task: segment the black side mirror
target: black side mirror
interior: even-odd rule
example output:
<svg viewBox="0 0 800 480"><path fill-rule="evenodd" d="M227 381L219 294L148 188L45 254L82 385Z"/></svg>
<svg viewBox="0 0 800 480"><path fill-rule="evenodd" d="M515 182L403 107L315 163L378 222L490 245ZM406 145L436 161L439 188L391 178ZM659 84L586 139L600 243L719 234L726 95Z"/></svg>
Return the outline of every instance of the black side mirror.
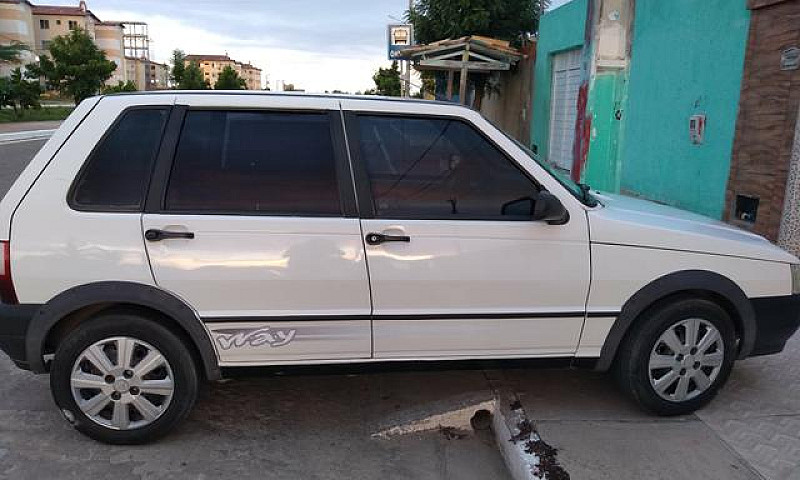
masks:
<svg viewBox="0 0 800 480"><path fill-rule="evenodd" d="M535 221L544 221L551 225L562 225L567 223L569 219L569 213L557 197L545 190L541 190L536 199L533 206L533 211L530 218Z"/></svg>
<svg viewBox="0 0 800 480"><path fill-rule="evenodd" d="M529 217L534 221L544 221L552 225L561 225L567 223L569 216L567 211L558 199L546 190L543 190L533 196L521 198L507 202L503 205L501 211L502 215Z"/></svg>

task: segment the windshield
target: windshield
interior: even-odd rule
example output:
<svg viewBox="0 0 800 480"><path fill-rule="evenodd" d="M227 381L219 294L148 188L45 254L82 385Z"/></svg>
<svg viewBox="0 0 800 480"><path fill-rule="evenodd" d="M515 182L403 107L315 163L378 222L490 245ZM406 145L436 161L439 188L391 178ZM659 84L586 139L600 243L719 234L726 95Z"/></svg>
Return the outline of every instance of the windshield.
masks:
<svg viewBox="0 0 800 480"><path fill-rule="evenodd" d="M503 132L505 136L514 142L518 146L533 160L550 174L574 196L587 206L596 206L598 202L588 191L588 186L583 185L572 180L566 172L553 166L549 163L541 159L539 156L513 137Z"/></svg>

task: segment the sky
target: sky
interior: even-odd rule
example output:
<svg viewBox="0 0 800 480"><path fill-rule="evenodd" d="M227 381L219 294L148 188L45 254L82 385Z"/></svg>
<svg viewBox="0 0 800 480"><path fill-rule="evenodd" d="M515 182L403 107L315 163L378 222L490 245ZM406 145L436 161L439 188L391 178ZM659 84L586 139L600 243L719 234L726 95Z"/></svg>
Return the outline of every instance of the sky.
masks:
<svg viewBox="0 0 800 480"><path fill-rule="evenodd" d="M408 0L283 0L86 0L87 6L100 20L133 20L147 22L151 39L151 59L167 64L173 50L178 48L189 54L228 54L235 60L252 63L263 70L264 82L274 89L277 81L283 81L313 92L339 90L353 92L374 88L372 76L379 67L389 65L386 55L386 24L395 22L390 16L401 19L408 6ZM34 0L33 4L77 5L78 0Z"/></svg>
<svg viewBox="0 0 800 480"><path fill-rule="evenodd" d="M173 49L180 49L189 54L227 54L234 60L251 63L262 69L262 82L274 90L278 82L292 83L298 88L313 92L340 90L353 93L375 87L371 77L378 68L390 64L386 57L386 25L403 18L409 0L96 0L86 0L88 8L103 21L142 21L148 23L151 46L151 59L168 64ZM34 0L34 4L77 5L78 0ZM551 0L551 9L566 3L571 0Z"/></svg>

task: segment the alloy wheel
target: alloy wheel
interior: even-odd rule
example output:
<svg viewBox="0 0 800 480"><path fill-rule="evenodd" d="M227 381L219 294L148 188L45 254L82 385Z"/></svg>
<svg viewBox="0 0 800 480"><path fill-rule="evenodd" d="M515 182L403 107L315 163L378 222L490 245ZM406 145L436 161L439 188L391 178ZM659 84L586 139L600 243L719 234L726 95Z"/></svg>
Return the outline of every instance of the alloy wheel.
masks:
<svg viewBox="0 0 800 480"><path fill-rule="evenodd" d="M724 342L718 329L709 321L698 318L689 318L673 324L659 337L651 351L648 364L648 373L651 386L660 397L668 401L679 402L691 400L704 392L713 384L720 372L724 359Z"/></svg>
<svg viewBox="0 0 800 480"><path fill-rule="evenodd" d="M98 424L115 430L129 430L147 426L159 418L167 409L173 396L175 387L172 369L164 355L150 344L134 338L121 336L104 339L89 346L76 358L70 378L70 384L73 397L79 408L89 419Z"/></svg>

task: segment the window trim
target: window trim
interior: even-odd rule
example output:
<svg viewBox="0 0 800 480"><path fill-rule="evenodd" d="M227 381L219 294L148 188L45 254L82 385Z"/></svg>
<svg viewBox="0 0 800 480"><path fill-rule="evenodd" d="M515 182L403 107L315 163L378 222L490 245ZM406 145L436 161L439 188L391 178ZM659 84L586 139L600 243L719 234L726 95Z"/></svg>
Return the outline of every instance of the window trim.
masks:
<svg viewBox="0 0 800 480"><path fill-rule="evenodd" d="M546 189L504 149L484 132L478 125L466 118L457 115L396 112L349 110L343 112L357 189L357 196L362 219L393 220L423 220L511 222L531 221L529 216L508 215L491 217L475 215L461 215L446 217L438 215L410 214L406 215L396 214L389 216L378 216L375 210L371 184L365 162L361 157L360 146L360 131L358 121L359 117L396 117L414 119L429 119L455 121L460 122L474 131L494 148L514 167L531 182L533 187L540 192Z"/></svg>
<svg viewBox="0 0 800 480"><path fill-rule="evenodd" d="M163 143L164 147L159 153L144 211L146 213L162 215L180 215L254 217L315 218L358 218L359 214L351 178L351 171L344 140L344 132L339 115L339 110L321 109L239 107L235 106L199 106L175 105L175 120L170 119ZM175 210L166 208L166 200L169 183L172 172L178 145L187 114L194 111L209 111L298 114L324 115L328 117L334 160L334 168L339 199L340 212L329 214L309 213L227 210Z"/></svg>
<svg viewBox="0 0 800 480"><path fill-rule="evenodd" d="M146 207L150 185L153 180L153 173L163 147L168 125L173 115L173 109L171 105L139 105L127 107L121 110L110 126L105 130L100 138L94 145L74 177L67 192L66 199L68 205L72 210L80 212L113 213L142 213ZM167 117L162 125L161 134L145 183L144 194L138 207L88 206L82 205L76 202L75 197L76 191L89 166L96 156L98 150L106 141L129 112L140 110L161 110L167 112Z"/></svg>

